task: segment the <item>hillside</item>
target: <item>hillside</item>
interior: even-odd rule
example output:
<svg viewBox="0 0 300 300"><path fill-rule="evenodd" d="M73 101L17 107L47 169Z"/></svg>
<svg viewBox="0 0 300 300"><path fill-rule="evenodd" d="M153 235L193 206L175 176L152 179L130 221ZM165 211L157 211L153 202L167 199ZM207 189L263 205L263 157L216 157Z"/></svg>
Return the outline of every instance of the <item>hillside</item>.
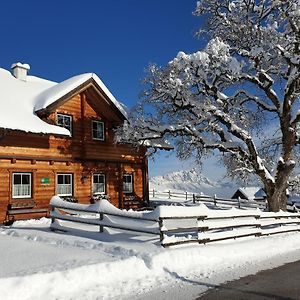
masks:
<svg viewBox="0 0 300 300"><path fill-rule="evenodd" d="M151 177L149 181L150 185L150 190L154 189L160 191L186 191L194 193L201 193L212 196L216 194L219 197L231 197L235 191L238 187L236 184L225 179L224 180L214 181L204 176L197 170L194 168L187 171L185 170L174 172L161 176Z"/></svg>

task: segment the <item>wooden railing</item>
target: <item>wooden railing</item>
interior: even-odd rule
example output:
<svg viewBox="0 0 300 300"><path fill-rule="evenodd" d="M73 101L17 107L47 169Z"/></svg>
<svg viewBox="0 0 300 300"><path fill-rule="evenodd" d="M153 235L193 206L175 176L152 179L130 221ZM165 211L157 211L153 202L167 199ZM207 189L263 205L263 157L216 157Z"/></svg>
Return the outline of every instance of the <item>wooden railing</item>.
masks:
<svg viewBox="0 0 300 300"><path fill-rule="evenodd" d="M207 209L205 213L191 216L191 212L198 207L182 208L184 213L180 213L180 208L176 208L176 213L172 215L167 215L158 207L156 211L145 213L124 211L114 208L113 212L109 210L98 211L91 205L87 205L50 201L51 211L50 216L52 220L51 227L52 230L69 230L67 222L64 226L57 224L56 220L60 220L91 225L99 226L99 232L103 232L104 227L111 228L119 230L132 231L144 234L149 234L158 236L162 246L166 247L176 245L190 243L206 244L206 243L251 236L256 237L268 235L296 231L300 231L300 213L293 213L281 212L277 213L267 212L262 212L258 210L239 210L235 209L227 210L215 210ZM93 214L88 217L81 214ZM179 211L180 215L176 216Z"/></svg>
<svg viewBox="0 0 300 300"><path fill-rule="evenodd" d="M187 200L192 199L194 194L186 191L187 192L178 192L167 190L169 191L158 191L154 189L152 189L149 193L150 197L154 198L156 197L160 198L161 197L169 199L180 198Z"/></svg>
<svg viewBox="0 0 300 300"><path fill-rule="evenodd" d="M193 201L194 203L198 202L209 203L213 204L215 206L219 206L217 205L223 206L241 208L258 208L263 209L267 208L267 202L263 200L261 201L249 200L241 199L240 197L236 199L220 198L216 196L216 195L212 197L203 195L193 195Z"/></svg>
<svg viewBox="0 0 300 300"><path fill-rule="evenodd" d="M187 219L196 221L194 226L176 226L177 221L184 219L181 217L160 218L161 240L163 246L169 246L190 243L196 243L203 244L230 239L233 239L250 236L258 237L268 235L291 232L296 231L300 231L300 214L296 213L287 213L283 212L279 213L255 212L242 215L234 214L226 216L226 212L218 215L189 216ZM168 224L171 220L172 222Z"/></svg>
<svg viewBox="0 0 300 300"><path fill-rule="evenodd" d="M124 213L120 210L116 209L116 213L100 211L97 212L91 205L76 204L70 203L62 205L50 203L51 212L50 210L51 226L49 227L53 230L63 230L68 228L59 226L61 225L56 224L55 220L60 220L91 225L99 226L99 232L103 232L104 227L128 231L131 231L149 234L160 235L157 219L148 218L144 218L139 215L136 216L129 214ZM91 214L90 217L84 215L83 217L82 213ZM147 227L147 222L149 226Z"/></svg>
<svg viewBox="0 0 300 300"><path fill-rule="evenodd" d="M232 199L220 198L215 195L213 196L209 196L187 192L174 192L170 190L168 191L158 191L153 189L150 193L151 198L167 199L171 200L182 199L187 201L192 199L193 203L200 202L206 204L210 204L216 206L225 207L248 208L256 208L265 209L267 205L265 201L259 201L240 199L242 198ZM165 204L170 203L169 201L163 202L165 201L160 201L160 203ZM178 201L177 205L184 204L179 202ZM155 206L155 201L151 200L153 201Z"/></svg>

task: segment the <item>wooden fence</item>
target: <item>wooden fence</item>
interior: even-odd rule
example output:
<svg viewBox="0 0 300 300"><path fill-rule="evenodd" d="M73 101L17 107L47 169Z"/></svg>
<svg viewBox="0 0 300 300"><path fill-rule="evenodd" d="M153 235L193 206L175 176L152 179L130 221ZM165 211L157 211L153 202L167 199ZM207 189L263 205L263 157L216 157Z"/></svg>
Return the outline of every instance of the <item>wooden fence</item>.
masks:
<svg viewBox="0 0 300 300"><path fill-rule="evenodd" d="M162 246L166 247L176 245L190 243L206 244L206 243L251 236L255 237L296 231L300 231L300 213L291 213L283 212L275 213L256 210L249 211L245 210L207 210L207 213L200 215L174 216L144 217L144 215L136 213L136 215L119 210L115 212L99 212L95 214L95 209L89 209L88 205L75 204L62 205L50 203L51 209L50 216L52 220L51 227L52 230L69 230L67 224L63 226L57 224L56 219L90 225L99 226L99 232L103 232L104 227L111 228L119 230L132 231L144 234L149 234L158 236ZM83 213L88 214L93 214L90 217L79 215Z"/></svg>
<svg viewBox="0 0 300 300"><path fill-rule="evenodd" d="M257 213L252 213L241 215L236 214L228 215L222 214L214 216L204 215L200 216L188 217L185 219L195 220L195 226L176 226L177 221L184 219L181 217L160 218L161 237L162 245L166 247L169 246L190 243L195 243L204 244L212 242L251 236L258 237L268 235L291 232L296 231L300 231L300 214L290 213L265 213L261 212ZM167 223L168 221L172 221L173 225Z"/></svg>
<svg viewBox="0 0 300 300"><path fill-rule="evenodd" d="M87 205L76 204L76 208L70 204L68 209L64 206L56 205L50 203L51 212L50 210L51 226L49 227L53 230L63 230L63 227L57 225L55 221L56 219L66 221L90 225L94 225L99 226L99 232L103 232L104 227L122 230L131 231L148 234L160 235L159 229L157 226L157 219L145 218L119 214L114 213L104 212L95 213L93 209L89 210ZM84 215L83 217L82 213L90 214L90 218ZM146 228L147 223L151 224L150 228ZM80 208L81 205L85 208ZM134 222L128 222L128 220L132 221ZM99 217L95 217L96 214Z"/></svg>
<svg viewBox="0 0 300 300"><path fill-rule="evenodd" d="M234 199L218 198L216 195L213 197L202 195L193 195L193 201L194 203L198 202L209 203L214 205L215 206L221 206L241 208L253 208L266 209L267 207L267 202L265 201L258 201L241 199L240 197L236 199Z"/></svg>
<svg viewBox="0 0 300 300"><path fill-rule="evenodd" d="M194 194L186 191L187 192L183 192L167 191L158 191L154 189L152 189L149 193L150 197L155 198L161 198L159 197L170 199L174 199L178 198L188 200L192 200Z"/></svg>
<svg viewBox="0 0 300 300"><path fill-rule="evenodd" d="M180 199L184 199L187 201L192 199L193 203L200 202L206 204L210 204L215 206L224 207L248 208L255 208L266 209L268 204L264 201L259 201L240 199L242 198L232 199L220 198L215 195L213 197L205 195L197 194L186 192L174 192L169 190L164 192L161 191L157 191L153 189L150 193L152 198L160 198L175 199L173 200ZM170 204L170 201L158 201L163 204ZM154 205L158 205L160 203L152 201ZM172 203L179 205L185 203L176 202L178 203Z"/></svg>

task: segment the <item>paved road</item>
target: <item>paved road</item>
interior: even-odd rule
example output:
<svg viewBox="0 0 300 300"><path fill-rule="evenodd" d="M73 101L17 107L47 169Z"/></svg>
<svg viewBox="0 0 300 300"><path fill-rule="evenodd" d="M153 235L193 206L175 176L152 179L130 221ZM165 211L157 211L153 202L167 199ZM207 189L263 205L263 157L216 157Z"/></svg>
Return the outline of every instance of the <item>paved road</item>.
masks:
<svg viewBox="0 0 300 300"><path fill-rule="evenodd" d="M197 299L202 300L223 300L227 299L232 300L268 300L272 299L277 300L300 300L300 261L296 262L290 263L280 267L273 269L260 272L255 275L248 276L232 282L222 285L215 289L209 291Z"/></svg>

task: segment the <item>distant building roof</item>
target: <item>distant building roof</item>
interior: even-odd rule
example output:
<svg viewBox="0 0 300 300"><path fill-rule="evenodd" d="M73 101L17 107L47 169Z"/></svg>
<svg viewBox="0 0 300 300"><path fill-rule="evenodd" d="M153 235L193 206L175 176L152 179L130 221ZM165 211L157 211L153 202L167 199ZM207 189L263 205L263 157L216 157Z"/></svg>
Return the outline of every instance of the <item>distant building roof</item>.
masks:
<svg viewBox="0 0 300 300"><path fill-rule="evenodd" d="M233 196L239 191L246 199L251 200L258 199L262 199L266 197L266 195L264 191L261 187L241 187L235 192Z"/></svg>

